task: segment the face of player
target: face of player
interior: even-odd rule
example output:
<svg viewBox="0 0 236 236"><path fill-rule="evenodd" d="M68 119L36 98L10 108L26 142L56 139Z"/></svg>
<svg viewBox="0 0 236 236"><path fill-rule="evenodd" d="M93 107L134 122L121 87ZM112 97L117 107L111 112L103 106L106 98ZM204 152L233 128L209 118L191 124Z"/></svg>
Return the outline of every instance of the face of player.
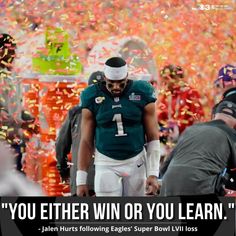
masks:
<svg viewBox="0 0 236 236"><path fill-rule="evenodd" d="M121 80L110 80L106 78L105 80L106 82L106 87L109 92L114 96L117 97L115 96L120 96L123 91L125 88L127 84L127 77Z"/></svg>
<svg viewBox="0 0 236 236"><path fill-rule="evenodd" d="M183 80L183 79L176 77L177 78L166 77L164 79L163 77L163 82L165 87L170 91L176 90L175 89L176 87L180 87L184 85L185 84Z"/></svg>

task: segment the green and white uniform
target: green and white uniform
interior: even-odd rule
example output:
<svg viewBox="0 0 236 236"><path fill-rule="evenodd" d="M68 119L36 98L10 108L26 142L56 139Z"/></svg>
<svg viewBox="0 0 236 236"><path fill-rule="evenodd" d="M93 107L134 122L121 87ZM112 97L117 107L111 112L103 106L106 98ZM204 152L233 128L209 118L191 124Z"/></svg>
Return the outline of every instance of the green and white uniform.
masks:
<svg viewBox="0 0 236 236"><path fill-rule="evenodd" d="M145 134L143 123L143 115L144 107L148 104L156 101L155 93L153 88L147 81L133 81L129 80L127 85L120 97L114 97L106 88L104 83L98 83L87 88L82 92L81 99L81 107L89 109L94 115L96 124L95 137L96 154L95 156L96 172L95 183L98 172L96 167L99 165L119 166L133 163L137 158L136 157L144 154ZM109 180L110 176L106 178L106 182ZM115 175L121 175L119 173Z"/></svg>
<svg viewBox="0 0 236 236"><path fill-rule="evenodd" d="M120 97L113 97L106 89L103 83L96 84L89 87L82 92L81 99L81 107L89 109L94 114L96 121L96 126L95 141L97 150L103 154L117 160L124 160L135 156L142 151L145 141L145 134L142 120L143 110L146 105L156 100L153 88L150 84L144 81L130 81Z"/></svg>

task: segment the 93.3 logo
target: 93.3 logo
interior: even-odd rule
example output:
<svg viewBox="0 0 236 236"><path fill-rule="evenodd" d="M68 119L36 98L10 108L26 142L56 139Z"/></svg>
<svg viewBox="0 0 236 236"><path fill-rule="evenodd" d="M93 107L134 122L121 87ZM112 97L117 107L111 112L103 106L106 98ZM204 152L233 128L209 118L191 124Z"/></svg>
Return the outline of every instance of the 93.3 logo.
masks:
<svg viewBox="0 0 236 236"><path fill-rule="evenodd" d="M216 5L212 4L197 4L197 6L191 9L194 10L200 10L204 11L215 10L230 10L234 9L230 6L226 4L220 4Z"/></svg>

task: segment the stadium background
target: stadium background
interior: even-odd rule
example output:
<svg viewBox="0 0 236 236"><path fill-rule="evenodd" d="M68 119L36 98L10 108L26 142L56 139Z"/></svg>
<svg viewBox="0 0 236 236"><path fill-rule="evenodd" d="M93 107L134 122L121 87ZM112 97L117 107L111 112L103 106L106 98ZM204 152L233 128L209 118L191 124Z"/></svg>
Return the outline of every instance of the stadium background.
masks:
<svg viewBox="0 0 236 236"><path fill-rule="evenodd" d="M207 119L209 119L211 107L214 103L215 91L212 84L217 77L218 70L225 64L235 64L236 52L236 44L235 40L236 30L236 16L235 12L236 4L234 0L213 0L209 1L185 0L152 1L148 0L119 0L107 1L89 0L85 1L65 0L56 1L36 0L0 0L0 31L11 34L16 40L18 47L16 60L14 66L14 72L20 77L33 73L32 64L32 59L37 51L44 46L45 30L49 27L62 27L69 35L69 42L72 53L78 56L85 69L88 63L87 57L90 50L99 42L111 37L121 38L134 36L139 37L145 41L150 49L158 70L168 63L178 64L184 68L187 81L200 91Z"/></svg>

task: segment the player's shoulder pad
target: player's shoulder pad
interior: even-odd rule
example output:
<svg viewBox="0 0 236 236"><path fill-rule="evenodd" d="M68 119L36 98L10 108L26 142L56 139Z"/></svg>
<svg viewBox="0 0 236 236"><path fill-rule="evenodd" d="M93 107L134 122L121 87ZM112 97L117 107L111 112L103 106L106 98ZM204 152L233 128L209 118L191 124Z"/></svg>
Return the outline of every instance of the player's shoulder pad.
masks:
<svg viewBox="0 0 236 236"><path fill-rule="evenodd" d="M84 89L81 94L82 99L90 99L96 97L96 96L98 89L98 84L95 84L91 85Z"/></svg>
<svg viewBox="0 0 236 236"><path fill-rule="evenodd" d="M93 98L97 96L98 89L98 85L96 84L92 84L94 85L91 85L84 89L81 93L80 99L81 98L83 100L90 100L95 99Z"/></svg>
<svg viewBox="0 0 236 236"><path fill-rule="evenodd" d="M133 83L133 89L136 91L146 95L147 96L155 96L155 92L154 88L149 82L142 80L134 80Z"/></svg>

